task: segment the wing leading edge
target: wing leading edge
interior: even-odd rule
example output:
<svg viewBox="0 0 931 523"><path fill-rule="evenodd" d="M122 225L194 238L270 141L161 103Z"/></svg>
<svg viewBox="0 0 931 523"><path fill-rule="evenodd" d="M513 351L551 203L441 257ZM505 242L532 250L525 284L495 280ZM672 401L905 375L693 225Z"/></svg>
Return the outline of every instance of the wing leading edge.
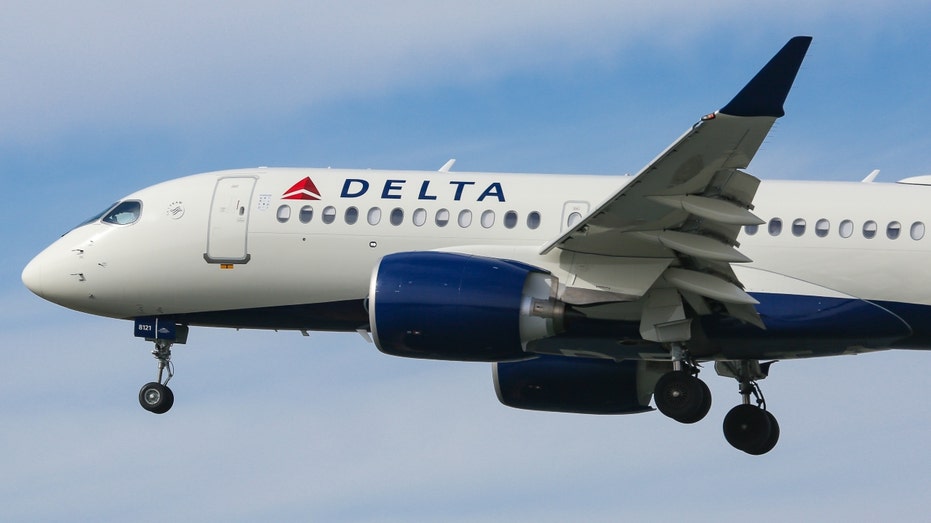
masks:
<svg viewBox="0 0 931 523"><path fill-rule="evenodd" d="M752 212L752 201L760 180L743 171L756 153L776 119L784 114L783 106L812 38L799 36L791 39L750 81L729 103L719 110L704 117L645 167L628 183L598 206L581 222L542 248L544 254L556 248L571 252L627 258L668 258L674 260L649 291L656 295L674 288L698 314L708 314L716 303L724 305L728 314L763 327L762 323L754 308L755 300L744 292L729 264L751 261L738 252L736 238L742 226L763 223ZM645 310L643 322L648 323L649 310ZM644 333L647 339L658 337Z"/></svg>

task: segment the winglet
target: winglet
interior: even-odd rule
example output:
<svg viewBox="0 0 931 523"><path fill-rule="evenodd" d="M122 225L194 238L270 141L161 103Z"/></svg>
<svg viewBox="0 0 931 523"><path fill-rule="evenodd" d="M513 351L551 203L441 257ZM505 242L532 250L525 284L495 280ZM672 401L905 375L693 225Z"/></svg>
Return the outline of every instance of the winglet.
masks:
<svg viewBox="0 0 931 523"><path fill-rule="evenodd" d="M791 39L750 81L726 106L720 109L720 113L736 116L761 116L780 117L784 115L783 105L812 39L806 36L798 36Z"/></svg>

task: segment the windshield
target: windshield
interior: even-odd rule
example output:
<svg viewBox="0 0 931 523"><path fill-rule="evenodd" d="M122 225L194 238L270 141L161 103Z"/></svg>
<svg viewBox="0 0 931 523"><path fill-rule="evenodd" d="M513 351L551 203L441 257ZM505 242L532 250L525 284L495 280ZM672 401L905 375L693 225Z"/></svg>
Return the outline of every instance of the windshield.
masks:
<svg viewBox="0 0 931 523"><path fill-rule="evenodd" d="M129 225L137 221L141 213L141 202L133 200L134 201L125 201L120 203L106 214L102 220L103 222L118 225Z"/></svg>
<svg viewBox="0 0 931 523"><path fill-rule="evenodd" d="M77 228L99 221L101 218L109 213L111 209L115 208L119 202L112 204L106 208L101 212L86 220L77 225L75 228Z"/></svg>
<svg viewBox="0 0 931 523"><path fill-rule="evenodd" d="M133 200L134 201L127 201L114 203L101 212L79 224L76 228L100 221L111 224L120 225L128 225L137 221L141 213L141 202Z"/></svg>

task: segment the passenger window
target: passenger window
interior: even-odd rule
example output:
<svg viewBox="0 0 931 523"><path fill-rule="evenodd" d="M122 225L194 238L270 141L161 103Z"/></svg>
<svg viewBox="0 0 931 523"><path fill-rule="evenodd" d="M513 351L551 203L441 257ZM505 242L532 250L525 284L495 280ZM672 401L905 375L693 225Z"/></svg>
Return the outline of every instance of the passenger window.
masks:
<svg viewBox="0 0 931 523"><path fill-rule="evenodd" d="M312 206L306 205L300 209L299 214L299 221L305 224L309 223L312 219L313 215L313 210Z"/></svg>
<svg viewBox="0 0 931 523"><path fill-rule="evenodd" d="M322 221L326 224L330 224L334 222L336 217L336 208L332 206L328 206L323 209L322 217Z"/></svg>
<svg viewBox="0 0 931 523"><path fill-rule="evenodd" d="M794 220L792 226L792 234L797 237L799 237L803 235L806 229L806 224L807 226L806 220L800 218Z"/></svg>
<svg viewBox="0 0 931 523"><path fill-rule="evenodd" d="M888 224L886 232L887 238L892 239L896 239L900 236L901 230L901 222L893 221Z"/></svg>
<svg viewBox="0 0 931 523"><path fill-rule="evenodd" d="M848 238L852 236L854 229L854 223L850 220L843 220L839 226L839 233L842 238Z"/></svg>
<svg viewBox="0 0 931 523"><path fill-rule="evenodd" d="M769 221L768 230L769 234L773 236L777 236L781 233L782 229L782 220L779 218L774 218Z"/></svg>
<svg viewBox="0 0 931 523"><path fill-rule="evenodd" d="M825 237L829 234L830 228L830 221L826 219L819 219L816 223L815 228L815 232L816 236L821 238Z"/></svg>
<svg viewBox="0 0 931 523"><path fill-rule="evenodd" d="M864 238L871 239L875 237L878 227L875 221L870 220L865 222L862 230Z"/></svg>
<svg viewBox="0 0 931 523"><path fill-rule="evenodd" d="M458 219L458 223L460 227L465 228L469 227L471 225L472 217L472 212L469 210L462 210L459 214Z"/></svg>
<svg viewBox="0 0 931 523"><path fill-rule="evenodd" d="M281 205L277 211L277 220L281 223L285 223L289 221L291 214L291 210L290 206L286 205Z"/></svg>
<svg viewBox="0 0 931 523"><path fill-rule="evenodd" d="M394 208L391 212L389 219L390 223L396 226L400 225L403 221L404 214L403 209L399 208Z"/></svg>
<svg viewBox="0 0 931 523"><path fill-rule="evenodd" d="M541 216L539 212L534 211L528 214L527 220L527 224L528 228L532 230L536 229L540 226L541 222Z"/></svg>
<svg viewBox="0 0 931 523"><path fill-rule="evenodd" d="M345 210L344 218L346 223L351 225L357 222L359 214L358 208L354 207L350 207Z"/></svg>
<svg viewBox="0 0 931 523"><path fill-rule="evenodd" d="M481 218L481 225L485 228L489 228L493 226L495 219L495 212L491 210L487 210L482 213Z"/></svg>
<svg viewBox="0 0 931 523"><path fill-rule="evenodd" d="M427 214L426 210L422 208L418 208L413 212L412 218L414 225L419 227L424 225L426 221Z"/></svg>
<svg viewBox="0 0 931 523"><path fill-rule="evenodd" d="M921 222L914 222L911 226L910 231L910 235L913 240L921 240L925 233L925 225Z"/></svg>
<svg viewBox="0 0 931 523"><path fill-rule="evenodd" d="M118 225L129 225L134 223L139 219L141 212L141 202L137 201L126 201L121 203L114 208L103 218L103 222Z"/></svg>
<svg viewBox="0 0 931 523"><path fill-rule="evenodd" d="M437 211L435 218L435 222L438 227L445 227L449 223L450 219L450 212L446 209L441 209Z"/></svg>
<svg viewBox="0 0 931 523"><path fill-rule="evenodd" d="M367 220L370 225L376 225L380 222L381 216L381 209L377 207L373 207L368 210L367 216Z"/></svg>
<svg viewBox="0 0 931 523"><path fill-rule="evenodd" d="M513 229L517 225L518 217L516 211L508 211L504 217L504 226L509 229Z"/></svg>
<svg viewBox="0 0 931 523"><path fill-rule="evenodd" d="M751 225L746 225L745 228L745 232L746 234L751 236L756 234L759 230L759 226L755 224Z"/></svg>

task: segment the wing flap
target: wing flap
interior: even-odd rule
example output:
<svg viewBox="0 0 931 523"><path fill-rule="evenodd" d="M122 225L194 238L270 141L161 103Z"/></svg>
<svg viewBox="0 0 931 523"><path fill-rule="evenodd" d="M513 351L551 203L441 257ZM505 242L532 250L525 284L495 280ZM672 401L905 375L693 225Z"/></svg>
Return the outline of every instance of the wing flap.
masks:
<svg viewBox="0 0 931 523"><path fill-rule="evenodd" d="M742 305L755 305L760 303L737 285L727 281L712 274L676 268L669 268L663 275L664 279L675 287L724 303Z"/></svg>
<svg viewBox="0 0 931 523"><path fill-rule="evenodd" d="M617 252L617 245L606 245L596 234L589 238L590 233L605 230L621 232L680 228L690 216L724 224L761 223L748 209L759 180L739 170L747 166L762 140L750 142L742 139L748 127L756 129L761 136L768 132L775 119L768 117L747 118L719 115L699 123L638 174L632 181L621 188L578 224L542 248L540 253L545 254L557 246L565 250L598 254L604 251ZM734 191L726 190L733 179ZM642 255L633 251L632 256Z"/></svg>
<svg viewBox="0 0 931 523"><path fill-rule="evenodd" d="M662 245L678 252L699 258L732 263L744 263L752 261L729 244L707 236L670 230L658 231L635 233L647 238L653 238Z"/></svg>
<svg viewBox="0 0 931 523"><path fill-rule="evenodd" d="M811 37L797 37L790 40L731 101L720 110L701 119L641 170L635 177L607 198L580 222L541 248L542 255L556 248L571 252L619 258L650 258L669 259L670 265L650 288L673 286L682 297L687 295L692 311L727 311L736 318L758 325L763 325L753 306L757 302L744 291L729 264L751 261L738 251L737 237L742 226L764 223L752 211L752 202L760 180L743 171L755 155L776 119L784 114L783 105L811 41ZM590 282L596 286L613 287L610 278L623 279L623 273L606 275L603 282ZM720 304L700 303L696 300L708 300Z"/></svg>
<svg viewBox="0 0 931 523"><path fill-rule="evenodd" d="M701 218L734 225L757 225L765 223L746 208L731 201L690 194L669 196L648 196L647 198L672 208L681 209Z"/></svg>

